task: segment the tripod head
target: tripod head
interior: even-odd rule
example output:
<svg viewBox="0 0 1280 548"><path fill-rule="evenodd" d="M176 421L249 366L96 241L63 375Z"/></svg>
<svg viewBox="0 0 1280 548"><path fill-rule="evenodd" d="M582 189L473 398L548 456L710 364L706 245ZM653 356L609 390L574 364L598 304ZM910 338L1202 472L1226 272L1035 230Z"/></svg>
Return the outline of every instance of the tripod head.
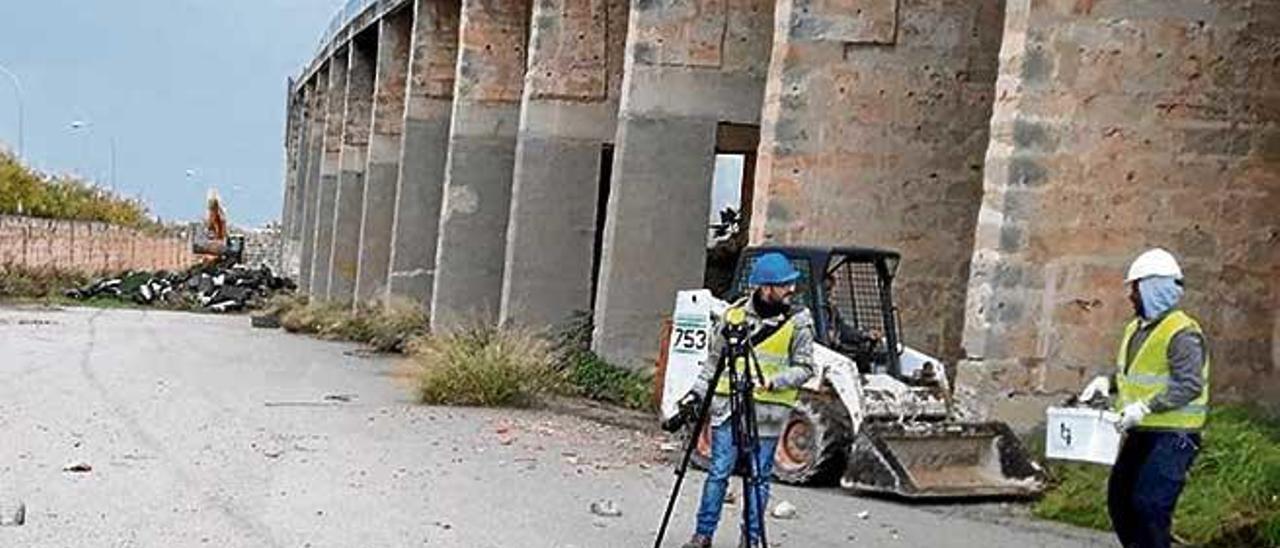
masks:
<svg viewBox="0 0 1280 548"><path fill-rule="evenodd" d="M749 335L749 327L747 323L747 318L746 311L742 308L735 307L728 310L724 317L723 336L724 334L726 344L730 346L737 346L745 343Z"/></svg>

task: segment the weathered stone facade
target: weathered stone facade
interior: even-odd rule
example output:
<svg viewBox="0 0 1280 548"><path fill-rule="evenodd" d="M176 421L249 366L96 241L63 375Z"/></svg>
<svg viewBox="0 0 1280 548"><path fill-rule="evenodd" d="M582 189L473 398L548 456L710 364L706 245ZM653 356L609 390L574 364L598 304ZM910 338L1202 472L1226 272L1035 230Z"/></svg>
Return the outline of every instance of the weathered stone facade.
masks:
<svg viewBox="0 0 1280 548"><path fill-rule="evenodd" d="M520 0L383 0L335 23L321 54L294 83L287 145L286 218L298 226L304 287L315 295L350 295L329 284L339 175L354 103L405 104L402 124L391 114L361 121L375 133L363 202L365 234L359 246L360 298L387 292L428 305L437 329L478 319L545 327L587 308L594 312L594 350L616 364L643 370L657 354L659 331L677 290L702 285L712 172L717 154L744 154L751 241L874 245L902 251L897 293L907 344L959 364L960 393L981 411L1025 425L1109 363L1128 308L1121 276L1128 261L1149 246L1164 245L1185 261L1189 309L1205 322L1215 362L1214 397L1280 406L1280 96L1280 0ZM384 34L377 66L407 67L404 89L348 85L352 53L379 26ZM382 224L390 184L373 193L374 166L398 161L391 229ZM401 42L411 17L411 47Z"/></svg>
<svg viewBox="0 0 1280 548"><path fill-rule="evenodd" d="M1186 307L1205 324L1215 364L1212 382L1219 397L1277 406L1280 401L1280 231L1280 2L1010 1L977 238L964 341L971 361L960 371L998 416L1026 417L1085 382L1089 374L1113 362L1121 326L1131 313L1122 279L1128 262L1148 246L1164 246L1181 258L1187 279Z"/></svg>
<svg viewBox="0 0 1280 548"><path fill-rule="evenodd" d="M1000 43L1004 1L886 0L823 4L799 0L782 0L778 13L789 18L778 23L767 96L753 218L753 241L879 246L899 250L904 257L896 284L907 344L953 359L959 358L968 267L982 184L982 171Z"/></svg>

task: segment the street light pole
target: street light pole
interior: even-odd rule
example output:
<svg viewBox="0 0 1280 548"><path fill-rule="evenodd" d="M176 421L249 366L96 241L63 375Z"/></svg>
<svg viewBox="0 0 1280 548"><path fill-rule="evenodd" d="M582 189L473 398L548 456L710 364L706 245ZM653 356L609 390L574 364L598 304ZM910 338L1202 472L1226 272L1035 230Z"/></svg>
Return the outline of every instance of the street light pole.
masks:
<svg viewBox="0 0 1280 548"><path fill-rule="evenodd" d="M13 73L0 64L0 74L6 75L12 83L16 93L18 112L18 138L17 147L19 160L23 159L24 133L24 102L23 91L20 79Z"/></svg>

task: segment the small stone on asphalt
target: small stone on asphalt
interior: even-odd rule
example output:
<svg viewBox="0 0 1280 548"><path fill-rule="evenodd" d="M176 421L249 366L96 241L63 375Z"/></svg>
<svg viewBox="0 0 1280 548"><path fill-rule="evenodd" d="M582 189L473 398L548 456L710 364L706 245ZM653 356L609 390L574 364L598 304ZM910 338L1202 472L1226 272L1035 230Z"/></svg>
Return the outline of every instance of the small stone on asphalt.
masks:
<svg viewBox="0 0 1280 548"><path fill-rule="evenodd" d="M773 508L772 516L777 519L793 519L797 516L798 510L793 504L787 501L781 501Z"/></svg>
<svg viewBox="0 0 1280 548"><path fill-rule="evenodd" d="M92 466L88 463L81 461L75 461L64 466L63 471L65 472L86 473L92 471Z"/></svg>
<svg viewBox="0 0 1280 548"><path fill-rule="evenodd" d="M590 509L593 514L604 517L619 517L622 515L622 511L614 501L610 500L602 500L591 503Z"/></svg>

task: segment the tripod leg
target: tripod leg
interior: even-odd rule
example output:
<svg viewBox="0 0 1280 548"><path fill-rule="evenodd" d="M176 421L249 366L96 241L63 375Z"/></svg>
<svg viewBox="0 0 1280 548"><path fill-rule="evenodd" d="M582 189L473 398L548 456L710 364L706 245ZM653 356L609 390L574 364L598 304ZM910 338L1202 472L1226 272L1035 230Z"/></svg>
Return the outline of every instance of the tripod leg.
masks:
<svg viewBox="0 0 1280 548"><path fill-rule="evenodd" d="M659 530L655 539L654 548L661 548L674 508L677 499L688 470L692 453L695 449L702 431L709 423L709 412L714 397L713 392L723 372L726 360L722 357L710 382L708 394L703 398L692 434L686 445L679 468L676 473L677 478L668 499Z"/></svg>
<svg viewBox="0 0 1280 548"><path fill-rule="evenodd" d="M759 531L759 544L761 548L768 548L766 521L767 501L765 495L767 488L767 483L772 479L765 475L761 465L762 459L773 458L772 454L760 454L762 450L759 433L757 411L753 387L745 393L744 416L748 429L750 448L748 470L753 484L751 492L754 506L758 507L757 518L757 524ZM749 363L754 366L754 370L760 379L764 378L762 371L753 349L749 348L747 352L749 356Z"/></svg>

